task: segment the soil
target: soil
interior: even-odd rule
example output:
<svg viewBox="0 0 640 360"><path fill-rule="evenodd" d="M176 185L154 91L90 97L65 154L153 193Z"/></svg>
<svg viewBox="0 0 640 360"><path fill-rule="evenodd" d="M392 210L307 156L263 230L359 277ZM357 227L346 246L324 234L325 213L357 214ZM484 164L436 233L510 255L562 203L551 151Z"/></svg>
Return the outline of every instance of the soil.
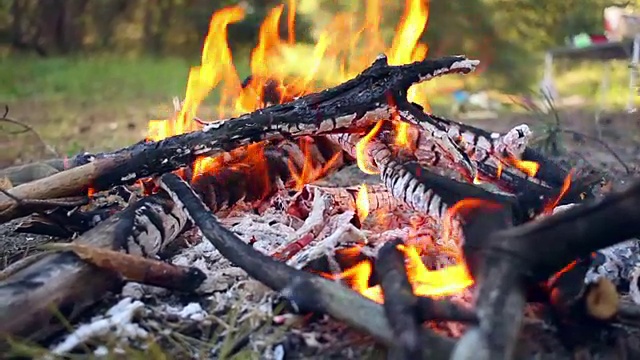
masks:
<svg viewBox="0 0 640 360"><path fill-rule="evenodd" d="M126 294L144 302L149 310L141 321L144 328L155 334L157 343L178 358L183 350L198 348L215 348L218 355L226 345L241 350L246 355L238 358L256 358L257 354L265 355L265 348L272 358L278 358L277 353L284 351L286 358L381 358L381 351L368 338L325 318L308 323L304 326L262 326L275 320L251 315L249 307L272 307L275 297L261 285L240 273L223 273L224 283L218 292L205 298L180 296L168 293L158 289L141 288L129 284L125 289ZM600 120L600 134L592 115L578 110L560 112L560 129L575 131L576 134L559 134L557 146L559 153L552 156L567 165L602 172L612 183L614 189L624 188L640 169L640 122L637 114L621 113L604 114ZM544 116L545 120L531 114L510 114L494 118L461 120L490 131L504 132L516 125L527 123L536 135L554 135L552 116ZM19 259L38 245L52 240L47 236L20 234L12 232L21 220L0 225L0 247L5 263ZM238 320L237 331L232 333L221 328L220 324L203 325L196 316L181 317L177 314L193 301L203 308L207 314L217 317L223 322ZM364 182L377 182L376 178L362 174L356 167L352 166L322 181L341 186L358 184ZM551 353L567 355L566 349L556 339L548 338L548 334L537 334L531 335L542 342L539 354ZM93 309L92 314L103 314L107 308L119 301L117 296ZM300 322L300 318L277 316L280 321L291 323ZM625 343L625 349L638 348L637 339ZM603 145L590 138L599 138L612 149L607 150ZM241 314L235 320L227 316L232 312ZM209 338L208 344L202 344L202 338ZM170 329L170 333L151 329ZM544 145L545 139L540 139L537 145ZM591 350L580 350L588 353L598 347L594 345ZM616 351L606 351L612 356ZM175 347L178 340L183 344ZM552 343L544 344L544 339ZM233 287L235 291L226 291ZM56 338L54 344L62 338Z"/></svg>

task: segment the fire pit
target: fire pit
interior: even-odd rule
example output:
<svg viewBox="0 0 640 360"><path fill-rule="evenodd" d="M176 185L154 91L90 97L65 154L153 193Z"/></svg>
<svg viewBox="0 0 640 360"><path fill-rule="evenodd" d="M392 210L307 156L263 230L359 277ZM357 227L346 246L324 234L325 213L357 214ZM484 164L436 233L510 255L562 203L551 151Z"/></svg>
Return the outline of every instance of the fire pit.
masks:
<svg viewBox="0 0 640 360"><path fill-rule="evenodd" d="M252 76L238 82L226 40L227 25L243 18L241 7L226 8L213 15L200 66L191 69L185 101L176 101L173 119L151 122L148 139L110 153L82 154L63 160L63 171L1 191L0 219L4 222L28 215L19 230L65 237L80 234L72 243L45 245L46 250L16 262L3 271L0 282L0 334L13 338L43 342L62 328L58 317L73 319L127 281L168 289L175 294L231 294L229 287L218 287L221 278L250 276L275 292L255 289L287 307L276 317L274 309L263 310L278 324L291 313L326 315L385 346L391 359L528 359L534 339L521 337L535 322L558 328L551 337L573 351L586 332L601 334L638 316L634 303L621 299L621 291L638 298L637 241L628 240L640 232L640 184L595 200L594 192L599 180L565 168L528 146L532 131L522 124L501 135L431 114L421 84L440 76L472 73L480 62L460 55L425 60L426 46L407 35L411 25L425 26L428 11L420 1L411 1L388 55L363 54L370 65L356 73L357 60L345 67L334 86L315 90L312 80L319 75L316 63L306 77L290 79L268 67L269 53L285 45L276 34L283 7L274 8L261 28L260 44L252 53ZM52 347L54 354L66 354L96 334L114 332L129 338L148 336L148 329L124 327L144 305L127 297L108 312L108 317L89 323ZM221 81L226 84L220 109L234 108L236 116L208 122L195 116L199 104ZM355 165L372 180L341 187L321 182L346 167ZM218 346L214 357L238 351L251 341L249 335L229 348ZM201 324L208 315L196 304L186 316ZM267 356L278 357L284 345L264 346ZM321 36L316 51L327 51L327 40ZM369 23L364 31L376 45ZM557 358L571 357L556 351Z"/></svg>

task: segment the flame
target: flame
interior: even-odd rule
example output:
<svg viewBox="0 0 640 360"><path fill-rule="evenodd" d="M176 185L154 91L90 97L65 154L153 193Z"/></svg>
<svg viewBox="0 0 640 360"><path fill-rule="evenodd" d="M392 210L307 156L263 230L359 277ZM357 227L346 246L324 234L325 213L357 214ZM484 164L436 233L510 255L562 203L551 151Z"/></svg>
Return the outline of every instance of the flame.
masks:
<svg viewBox="0 0 640 360"><path fill-rule="evenodd" d="M540 164L534 161L525 160L521 160L516 158L512 156L507 156L505 159L507 163L515 167L531 177L535 176L539 170ZM500 173L502 171L500 166Z"/></svg>
<svg viewBox="0 0 640 360"><path fill-rule="evenodd" d="M500 179L502 175L503 169L503 164L500 162L498 162L497 166L496 175L496 179Z"/></svg>
<svg viewBox="0 0 640 360"><path fill-rule="evenodd" d="M221 118L242 114L265 106L267 102L283 102L304 94L341 83L353 77L369 66L377 54L387 53L390 64L397 65L422 60L427 56L428 46L418 41L428 25L429 1L421 0L405 0L404 10L390 45L385 44L380 27L383 3L379 0L366 1L366 10L362 25L358 28L354 26L359 20L355 13L338 13L320 33L310 58L300 58L299 46L296 42L295 27L297 4L295 0L288 0L286 21L288 28L287 40L281 40L279 31L284 5L273 7L260 26L258 44L252 51L250 60L251 78L243 88L233 61L227 38L228 25L242 20L246 13L241 6L225 7L212 15L202 51L201 65L190 68L183 105L170 120L149 120L147 140L158 141L170 136L186 133L200 129L200 123L193 120L206 97L217 87L220 98L216 109ZM426 89L418 85L410 89L408 99L429 108L426 98ZM398 144L406 144L408 125L399 122L396 126ZM315 172L306 167L294 182L299 189L301 183L314 178L308 174ZM193 166L200 172L211 168L215 162L199 158ZM366 165L361 154L358 158L358 166L369 174L377 171ZM300 67L291 64L307 64L295 74L291 69ZM265 93L267 87L274 93L267 97ZM362 141L359 148L364 148L367 141ZM374 131L367 138L373 137Z"/></svg>
<svg viewBox="0 0 640 360"><path fill-rule="evenodd" d="M366 184L362 184L359 189L357 193L356 200L356 213L361 223L368 217L370 207L368 195L368 190Z"/></svg>
<svg viewBox="0 0 640 360"><path fill-rule="evenodd" d="M436 270L430 270L425 266L420 257L420 253L417 247L408 245L400 245L398 248L404 253L407 261L406 267L409 280L412 285L413 291L417 296L425 296L436 297L453 295L458 293L471 286L474 282L465 265L455 265ZM327 278L345 280L353 290L374 301L380 303L384 302L383 294L379 285L369 286L370 279L372 274L373 267L371 261L363 261L337 275L321 274Z"/></svg>
<svg viewBox="0 0 640 360"><path fill-rule="evenodd" d="M372 165L370 160L368 161L368 157L366 153L366 148L371 139L376 136L383 124L383 120L379 120L376 124L367 135L364 136L356 145L356 159L357 165L362 172L369 174L378 174L378 170Z"/></svg>
<svg viewBox="0 0 640 360"><path fill-rule="evenodd" d="M556 198L551 201L545 205L543 212L545 214L551 214L558 205L571 186L571 181L573 170L571 170L564 179L563 184L559 193Z"/></svg>
<svg viewBox="0 0 640 360"><path fill-rule="evenodd" d="M325 176L329 170L335 166L340 158L341 154L340 152L336 152L324 165L318 164L313 160L310 141L306 138L301 138L298 143L303 152L304 158L304 162L300 171L298 171L295 163L291 157L288 161L288 166L293 182L293 186L294 190L299 191L306 185Z"/></svg>

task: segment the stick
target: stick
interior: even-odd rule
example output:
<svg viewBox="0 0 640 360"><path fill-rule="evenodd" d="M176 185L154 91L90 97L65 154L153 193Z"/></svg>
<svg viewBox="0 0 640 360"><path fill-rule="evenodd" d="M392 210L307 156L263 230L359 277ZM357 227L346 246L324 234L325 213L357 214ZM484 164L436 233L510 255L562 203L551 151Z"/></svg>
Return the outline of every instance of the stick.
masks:
<svg viewBox="0 0 640 360"><path fill-rule="evenodd" d="M40 246L43 250L64 251L70 251L83 260L101 269L117 274L126 280L183 292L191 292L198 288L207 277L199 268L174 265L164 262L111 250L73 243L51 243Z"/></svg>
<svg viewBox="0 0 640 360"><path fill-rule="evenodd" d="M302 312L311 312L327 314L353 327L369 334L375 339L388 347L396 346L398 341L396 334L392 330L382 305L376 303L368 299L339 283L316 276L311 277L301 276L296 278L280 293ZM441 360L448 359L455 344L453 340L438 335L429 330L425 330L420 333L419 343L422 347L422 359Z"/></svg>
<svg viewBox="0 0 640 360"><path fill-rule="evenodd" d="M637 182L625 191L608 195L601 200L583 204L523 225L496 233L490 245L491 250L509 254L518 258L522 265L520 267L532 281L544 281L577 258L586 258L594 251L608 247L636 236L640 233L640 182Z"/></svg>
<svg viewBox="0 0 640 360"><path fill-rule="evenodd" d="M375 268L378 276L384 297L384 310L392 330L396 334L397 342L390 350L397 359L421 358L421 345L419 341L421 327L417 320L417 298L413 293L412 286L407 276L404 255L398 248L403 240L397 239L387 243L379 250Z"/></svg>
<svg viewBox="0 0 640 360"><path fill-rule="evenodd" d="M213 244L224 257L244 270L252 277L274 290L283 292L302 308L307 309L306 305L312 306L315 310L329 315L367 332L386 345L392 345L396 340L384 316L382 307L347 288L342 285L303 271L292 268L287 265L257 251L221 225L193 191L188 184L173 174L164 174L159 183L172 194L176 203L185 208L194 223L201 231L204 237ZM431 359L448 359L452 345L451 341L424 331L422 342L428 344L424 356L432 356ZM303 296L299 300L298 295Z"/></svg>

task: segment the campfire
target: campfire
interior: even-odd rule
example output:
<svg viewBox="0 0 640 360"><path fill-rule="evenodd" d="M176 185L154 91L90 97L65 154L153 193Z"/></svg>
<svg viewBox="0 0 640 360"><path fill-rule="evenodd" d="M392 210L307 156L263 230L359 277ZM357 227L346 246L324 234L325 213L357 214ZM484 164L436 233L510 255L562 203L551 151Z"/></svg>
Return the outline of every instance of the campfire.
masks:
<svg viewBox="0 0 640 360"><path fill-rule="evenodd" d="M280 294L289 312L326 314L385 345L392 359L509 359L522 357L520 333L531 318L531 304L540 304L553 312L554 322L570 333L579 325L600 329L633 315L633 305L620 297L638 287L633 254L640 223L640 184L595 200L596 180L563 167L528 146L532 132L524 123L501 135L432 114L428 102L430 81L438 77L471 74L480 62L461 55L427 59L428 46L418 41L428 21L428 2L409 0L390 46L386 46L379 33L380 6L369 2L363 27L351 30L349 15L340 15L320 34L311 59L293 59L305 62L306 74L290 74L284 65L296 42L293 31L283 40L278 33L284 6L274 8L261 25L258 44L251 54L251 77L240 79L227 42L229 24L243 20L242 7L227 7L213 14L199 65L190 70L184 101L174 100L175 113L170 119L150 121L147 139L115 152L77 155L63 160L63 171L1 191L0 218L3 222L26 216L19 231L75 238L73 242L48 244L45 251L21 260L3 270L0 283L0 334L39 342L57 332L52 307L71 319L126 281L162 287L178 292L194 292L217 273L208 270L208 264L158 259L170 249L177 255L208 243L233 266ZM356 166L370 181L335 187L327 180L349 166ZM197 111L213 90L219 93L218 120L202 120ZM82 343L77 337L54 348L61 355ZM292 30L295 18L285 19ZM322 63L337 65L328 71Z"/></svg>

